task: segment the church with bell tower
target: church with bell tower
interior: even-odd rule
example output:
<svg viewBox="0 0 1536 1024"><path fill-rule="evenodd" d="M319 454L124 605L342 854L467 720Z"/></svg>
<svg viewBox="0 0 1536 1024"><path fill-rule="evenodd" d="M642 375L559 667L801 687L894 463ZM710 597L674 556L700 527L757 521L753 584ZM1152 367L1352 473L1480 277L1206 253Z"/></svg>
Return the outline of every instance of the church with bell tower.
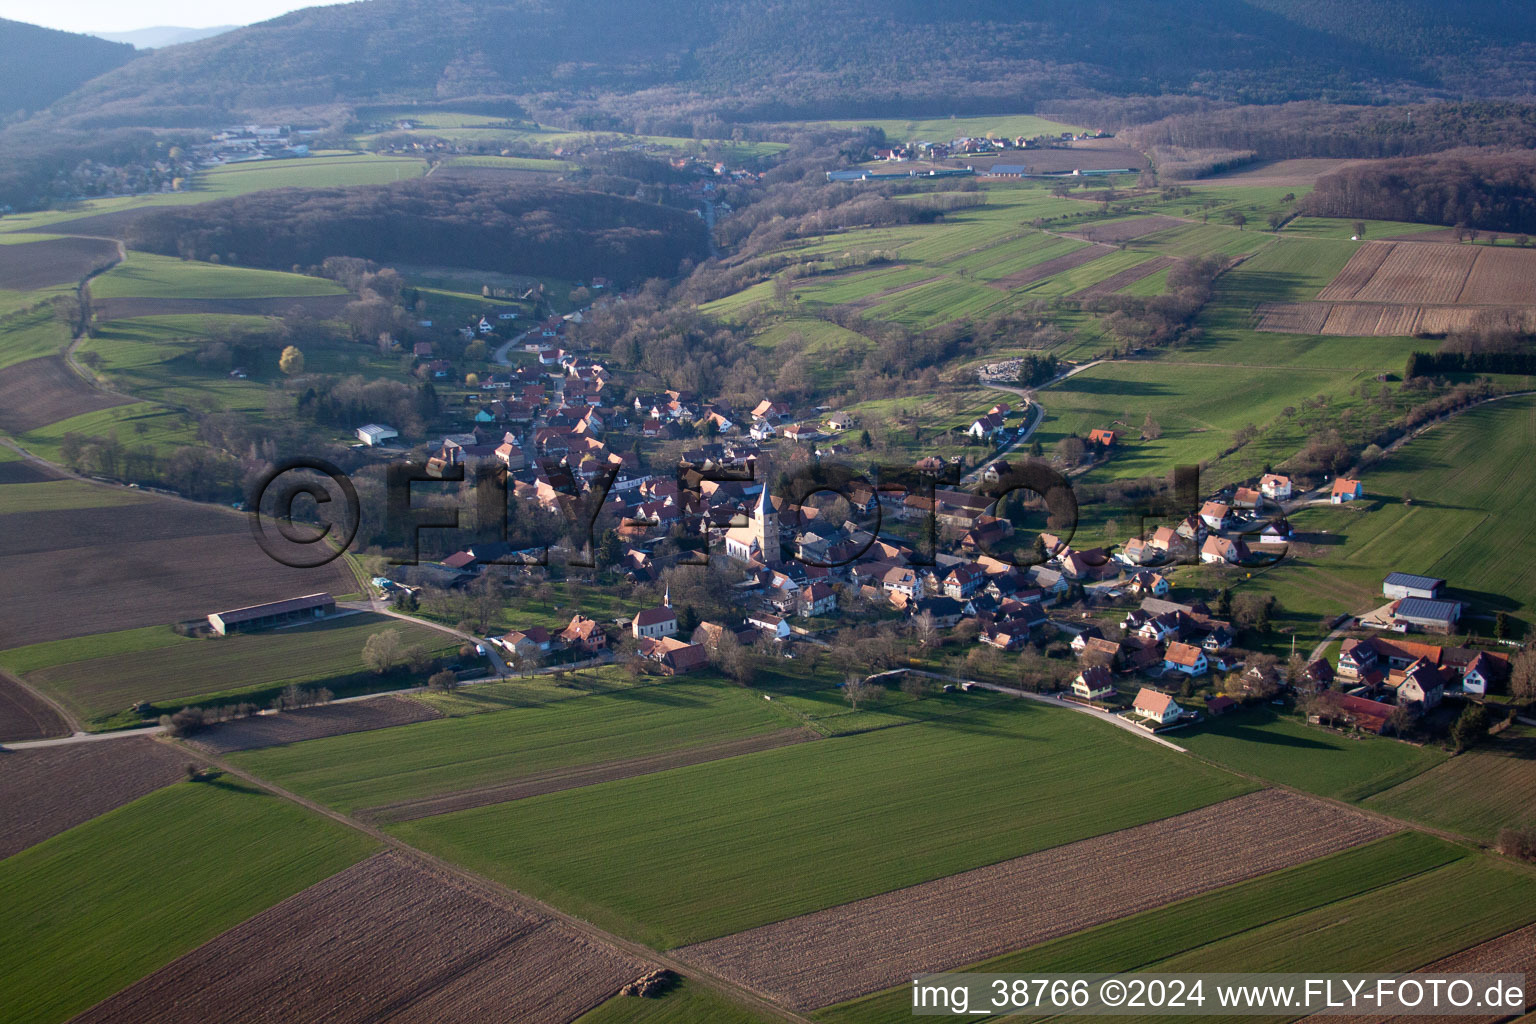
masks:
<svg viewBox="0 0 1536 1024"><path fill-rule="evenodd" d="M748 564L757 563L766 566L780 560L779 519L771 500L766 482L746 526L732 528L726 532L726 555L731 559Z"/></svg>

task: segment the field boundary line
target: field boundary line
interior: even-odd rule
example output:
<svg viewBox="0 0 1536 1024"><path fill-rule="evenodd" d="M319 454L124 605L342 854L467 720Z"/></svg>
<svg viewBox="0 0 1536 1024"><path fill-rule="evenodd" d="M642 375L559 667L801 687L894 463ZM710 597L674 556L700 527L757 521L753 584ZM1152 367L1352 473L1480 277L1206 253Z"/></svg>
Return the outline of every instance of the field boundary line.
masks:
<svg viewBox="0 0 1536 1024"><path fill-rule="evenodd" d="M51 696L39 690L28 683L20 676L4 668L0 668L0 676L49 706L59 714L70 731L70 736L46 738L34 741L21 741L29 743L44 743L56 745L80 735L94 735L85 732L76 718L65 706ZM17 744L0 744L0 748L17 749Z"/></svg>

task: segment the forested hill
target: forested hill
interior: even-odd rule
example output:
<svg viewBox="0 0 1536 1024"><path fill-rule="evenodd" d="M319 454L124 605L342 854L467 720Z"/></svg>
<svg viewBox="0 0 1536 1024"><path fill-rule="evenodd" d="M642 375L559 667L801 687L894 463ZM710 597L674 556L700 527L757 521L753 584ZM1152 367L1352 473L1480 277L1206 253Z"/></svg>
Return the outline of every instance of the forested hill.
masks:
<svg viewBox="0 0 1536 1024"><path fill-rule="evenodd" d="M694 0L368 0L298 12L199 42L149 54L90 83L59 104L56 113L82 127L111 124L207 124L217 113L388 101L522 95L581 97L631 95L644 89L651 112L707 99L738 117L930 108L937 112L990 109L1085 93L1130 94L1187 93L1245 102L1308 98L1343 100L1529 90L1536 57L1510 42L1533 37L1536 6L1510 0L1462 4L1425 0L1050 0L726 0L701 5Z"/></svg>
<svg viewBox="0 0 1536 1024"><path fill-rule="evenodd" d="M355 256L387 264L403 262L428 263L578 279L600 274L628 284L675 274L682 259L701 260L707 252L704 223L690 211L565 186L486 184L470 181L425 179L383 186L273 190L196 205L151 211L129 228L128 242L132 248L179 256L285 269L295 265L318 265L331 256Z"/></svg>
<svg viewBox="0 0 1536 1024"><path fill-rule="evenodd" d="M93 78L131 61L137 54L131 45L111 42L90 36L57 31L0 18L0 123L21 113L34 111L46 106Z"/></svg>

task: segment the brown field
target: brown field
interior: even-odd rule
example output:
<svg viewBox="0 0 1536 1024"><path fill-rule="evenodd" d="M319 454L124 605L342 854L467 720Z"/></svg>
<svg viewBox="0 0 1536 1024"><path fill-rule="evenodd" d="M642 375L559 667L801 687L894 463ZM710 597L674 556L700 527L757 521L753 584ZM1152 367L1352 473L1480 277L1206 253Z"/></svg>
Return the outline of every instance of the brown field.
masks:
<svg viewBox="0 0 1536 1024"><path fill-rule="evenodd" d="M146 736L122 739L0 752L0 860L182 778L187 755Z"/></svg>
<svg viewBox="0 0 1536 1024"><path fill-rule="evenodd" d="M1351 301L1412 306L1536 306L1536 251L1448 244L1436 242L1368 242L1357 251L1337 277L1318 294L1319 301Z"/></svg>
<svg viewBox="0 0 1536 1024"><path fill-rule="evenodd" d="M1311 302L1265 304L1258 307L1259 320L1256 329L1260 331L1337 336L1372 336L1405 337L1421 334L1442 334L1500 325L1525 334L1536 327L1536 308L1469 306L1426 306L1379 303L1345 303Z"/></svg>
<svg viewBox="0 0 1536 1024"><path fill-rule="evenodd" d="M1100 258L1116 250L1110 246L1098 244L1092 244L1028 268L1017 273L988 282L993 287L1005 290L1022 286L1088 263Z"/></svg>
<svg viewBox="0 0 1536 1024"><path fill-rule="evenodd" d="M1373 840L1395 831L1393 826L1363 814L1279 790L1263 790L1183 814L683 948L678 954L802 1011L894 986L919 973L953 969Z"/></svg>
<svg viewBox="0 0 1536 1024"><path fill-rule="evenodd" d="M212 611L322 591L345 595L357 587L343 559L313 570L288 568L272 560L254 543L244 516L186 502L144 495L140 502L112 507L64 509L0 515L0 537L5 538L0 561L0 648L202 617Z"/></svg>
<svg viewBox="0 0 1536 1024"><path fill-rule="evenodd" d="M17 460L8 462L0 462L0 485L44 482L61 478L40 464L29 461Z"/></svg>
<svg viewBox="0 0 1536 1024"><path fill-rule="evenodd" d="M80 414L129 403L134 399L97 390L69 369L61 356L45 356L0 369L0 432L23 433Z"/></svg>
<svg viewBox="0 0 1536 1024"><path fill-rule="evenodd" d="M752 753L816 739L820 735L805 728L791 728L771 733L622 760L554 769L525 776L513 782L435 796L404 801L358 811L358 816L378 823L394 823L500 803Z"/></svg>
<svg viewBox="0 0 1536 1024"><path fill-rule="evenodd" d="M197 737L195 744L217 754L252 749L421 722L442 717L441 712L407 696L386 695L366 700L294 710L271 715L260 715L221 724Z"/></svg>
<svg viewBox="0 0 1536 1024"><path fill-rule="evenodd" d="M1526 1008L1536 1005L1536 993L1532 992L1530 982L1536 975L1536 924L1532 924L1418 968L1414 973L1524 973L1527 979ZM1352 1016L1317 1014L1302 1019L1301 1024L1328 1024L1335 1021L1344 1024L1386 1024L1390 1022L1420 1022L1424 1024L1489 1024L1504 1019L1507 1015L1470 1016L1466 1015L1421 1015L1398 1017L1375 1015Z"/></svg>
<svg viewBox="0 0 1536 1024"><path fill-rule="evenodd" d="M1183 226L1188 222L1169 216L1153 215L1104 224L1088 225L1071 233L1090 241L1114 244L1124 241L1129 241L1172 228Z"/></svg>
<svg viewBox="0 0 1536 1024"><path fill-rule="evenodd" d="M49 738L67 735L70 731L67 723L53 707L2 671L0 671L0 743Z"/></svg>
<svg viewBox="0 0 1536 1024"><path fill-rule="evenodd" d="M272 315L283 315L297 308L313 316L326 317L339 315L347 304L356 300L352 295L326 295L259 298L166 298L133 297L94 299L91 305L99 321L152 316L184 314Z"/></svg>
<svg viewBox="0 0 1536 1024"><path fill-rule="evenodd" d="M1193 180L1185 184L1214 184L1231 185L1238 184L1255 187L1311 187L1321 177L1346 167L1367 162L1363 160L1332 158L1298 158L1263 162L1247 165L1241 169L1219 175Z"/></svg>
<svg viewBox="0 0 1536 1024"><path fill-rule="evenodd" d="M243 923L75 1018L77 1024L132 1021L136 1024L204 1024L209 1021L296 1022L426 1024L565 1024L613 995L648 969L641 961L580 936L560 924L496 900L459 879L386 852L335 875Z"/></svg>
<svg viewBox="0 0 1536 1024"><path fill-rule="evenodd" d="M1145 262L1117 273L1106 279L1072 294L1069 298L1078 299L1086 299L1113 294L1135 282L1152 275L1170 266L1175 262L1172 258L1158 256Z"/></svg>
<svg viewBox="0 0 1536 1024"><path fill-rule="evenodd" d="M1395 247L1392 243L1380 242L1368 242L1358 249L1339 273L1318 295L1318 300L1350 300L1356 298L1358 293L1372 278Z"/></svg>
<svg viewBox="0 0 1536 1024"><path fill-rule="evenodd" d="M61 284L76 283L95 271L115 263L119 258L118 244L103 238L58 238L32 242L0 245L0 281L7 290L26 291Z"/></svg>

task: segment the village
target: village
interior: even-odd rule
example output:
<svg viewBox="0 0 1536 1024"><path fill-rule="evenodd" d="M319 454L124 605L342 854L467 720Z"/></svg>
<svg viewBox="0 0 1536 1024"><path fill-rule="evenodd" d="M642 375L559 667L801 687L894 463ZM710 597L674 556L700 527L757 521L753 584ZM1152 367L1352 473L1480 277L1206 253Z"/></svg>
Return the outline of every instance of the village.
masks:
<svg viewBox="0 0 1536 1024"><path fill-rule="evenodd" d="M1444 596L1445 581L1396 571L1382 580L1382 605L1334 627L1378 635L1346 638L1332 659L1293 650L1288 661L1251 649L1254 620L1236 621L1231 592L1170 597L1184 566L1257 571L1282 559L1295 534L1287 515L1308 504L1349 505L1366 498L1365 481L1342 474L1307 490L1280 472L1208 495L1192 513L1114 545L1086 547L1045 529L1031 550L1007 552L1018 530L989 495L958 484L963 467L933 456L916 462L917 483L844 475L836 502L793 504L768 484L772 471L809 458L816 467L852 463L859 449L857 416L824 408L798 410L769 396L747 411L680 390L623 392L604 365L562 346L579 312L542 321L518 336L526 357L517 365L469 379L465 429L422 446L429 475L504 473L510 495L563 518L602 499L595 521L607 524L612 564L598 567L659 603L609 621L577 609L562 629L534 625L483 638L515 672L595 659L622 659L644 673L671 676L722 666L722 641L769 658L793 659L798 649L837 645L839 631L872 623L949 651L979 648L997 658L1033 657L1051 670L1029 684L1067 701L1119 715L1151 733L1178 728L1246 701L1294 701L1314 725L1405 736L1416 726L1446 727L1446 701L1480 700L1503 685L1511 661L1506 653L1410 642L1405 633L1455 634L1465 605ZM398 568L373 581L390 600L415 604L424 588L453 592L493 585L504 596L542 570L521 565L535 554L494 542L471 545L435 561ZM957 431L992 456L975 459L968 483L1004 480L1038 417L1028 402L1021 411L1001 402ZM705 550L713 571L727 576L737 617L715 622L674 607L664 577ZM392 459L402 454L394 428L369 423L357 431L360 441ZM1086 458L1109 459L1123 440L1114 428L1089 431ZM641 459L645 446L669 443L681 450L681 466L654 467ZM460 330L466 337L509 333L492 312ZM426 344L415 354L436 376L455 374Z"/></svg>

